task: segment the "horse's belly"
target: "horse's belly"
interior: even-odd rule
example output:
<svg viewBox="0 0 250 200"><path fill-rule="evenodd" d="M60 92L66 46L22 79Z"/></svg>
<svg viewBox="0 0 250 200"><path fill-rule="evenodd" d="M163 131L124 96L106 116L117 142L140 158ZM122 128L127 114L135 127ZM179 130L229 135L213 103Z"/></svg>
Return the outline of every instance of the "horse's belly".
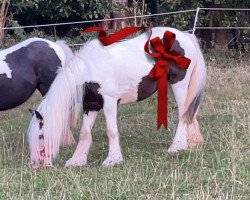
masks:
<svg viewBox="0 0 250 200"><path fill-rule="evenodd" d="M148 76L146 76L141 79L141 80L136 86L132 87L130 87L128 91L122 95L119 102L122 104L124 104L137 101L141 101L149 97L155 93L157 89L157 81L156 81L152 79Z"/></svg>
<svg viewBox="0 0 250 200"><path fill-rule="evenodd" d="M26 95L20 92L13 90L13 88L7 88L9 87L1 88L0 86L0 111L11 109L16 107L20 105L26 101L31 95Z"/></svg>
<svg viewBox="0 0 250 200"><path fill-rule="evenodd" d="M5 75L0 74L0 110L5 110L13 108L22 104L23 103L32 95L36 88L36 84L32 84L32 82L24 80L23 77L17 76L14 72L13 75L12 79L6 78Z"/></svg>
<svg viewBox="0 0 250 200"><path fill-rule="evenodd" d="M119 104L125 104L133 102L136 102L138 99L138 87L131 87L126 93L122 94L122 95L119 100L118 99Z"/></svg>

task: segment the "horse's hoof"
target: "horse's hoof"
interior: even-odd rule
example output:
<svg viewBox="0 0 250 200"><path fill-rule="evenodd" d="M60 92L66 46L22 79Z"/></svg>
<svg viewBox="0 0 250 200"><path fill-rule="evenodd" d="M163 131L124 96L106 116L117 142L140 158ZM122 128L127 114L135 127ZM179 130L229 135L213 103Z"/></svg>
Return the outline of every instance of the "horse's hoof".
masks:
<svg viewBox="0 0 250 200"><path fill-rule="evenodd" d="M116 157L109 157L101 164L105 167L108 168L120 163L123 161L123 157L122 156L118 156Z"/></svg>
<svg viewBox="0 0 250 200"><path fill-rule="evenodd" d="M78 166L82 166L86 165L87 161L87 159L77 158L71 157L73 158L71 158L67 161L66 162L65 167Z"/></svg>
<svg viewBox="0 0 250 200"><path fill-rule="evenodd" d="M179 151L183 151L188 149L188 146L186 145L176 144L174 143L169 147L168 152L168 153L173 154L175 154L179 152Z"/></svg>
<svg viewBox="0 0 250 200"><path fill-rule="evenodd" d="M202 136L200 135L198 135L198 136L194 134L193 137L189 137L188 142L188 148L191 149L192 149L199 146L203 145L205 142Z"/></svg>
<svg viewBox="0 0 250 200"><path fill-rule="evenodd" d="M199 147L203 145L204 145L205 142L203 141L198 141L194 142L190 142L188 145L189 150L190 149L195 149L193 148Z"/></svg>

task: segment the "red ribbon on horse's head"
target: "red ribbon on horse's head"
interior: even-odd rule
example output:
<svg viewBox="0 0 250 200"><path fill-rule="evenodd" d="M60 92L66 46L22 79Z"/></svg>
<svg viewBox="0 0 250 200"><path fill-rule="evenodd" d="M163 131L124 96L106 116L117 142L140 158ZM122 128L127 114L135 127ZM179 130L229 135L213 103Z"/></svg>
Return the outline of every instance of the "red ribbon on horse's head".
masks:
<svg viewBox="0 0 250 200"><path fill-rule="evenodd" d="M98 39L101 41L104 46L107 46L112 44L133 34L141 30L143 30L146 28L144 27L127 27L120 30L108 36L107 35L106 31L101 27L91 27L81 31L86 33L88 32L99 31Z"/></svg>
<svg viewBox="0 0 250 200"><path fill-rule="evenodd" d="M169 61L170 61L177 66L178 66L184 69L187 69L191 61L191 60L185 57L180 55L179 53L174 50L171 50L175 40L175 34L169 31L165 31L163 38L163 44L159 37L150 40L150 38L152 34L152 30L150 28L150 36L144 47L145 52L157 59L157 61L152 69L149 74L150 77L156 80L158 80L158 116L157 125L158 129L163 125L166 129L167 127L167 114L168 106L167 108L168 101L167 103L168 97L167 99L168 87L167 82L169 67ZM149 48L149 43L151 43L152 47L155 51L155 52L150 53Z"/></svg>

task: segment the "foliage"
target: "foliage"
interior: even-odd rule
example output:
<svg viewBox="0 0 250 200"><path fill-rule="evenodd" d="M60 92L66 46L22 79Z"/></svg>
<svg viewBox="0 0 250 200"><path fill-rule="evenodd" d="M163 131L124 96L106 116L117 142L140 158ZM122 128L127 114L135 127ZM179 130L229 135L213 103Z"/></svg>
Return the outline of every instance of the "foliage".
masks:
<svg viewBox="0 0 250 200"><path fill-rule="evenodd" d="M166 12L182 10L196 9L198 7L218 8L222 7L239 8L250 8L250 1L238 0L173 0L175 1L169 0L159 0L160 4L161 12ZM232 11L201 11L199 17L198 25L203 26L207 26L211 19L214 23L218 22L222 26L245 26L250 24L250 22L247 17L246 12L238 11L240 12ZM166 19L171 21L173 26L178 28L187 30L193 26L194 20L194 13L187 13L189 14L184 14L172 15Z"/></svg>
<svg viewBox="0 0 250 200"><path fill-rule="evenodd" d="M112 17L112 13L123 10L127 11L127 15L133 15L135 10L138 10L137 15L144 13L155 13L176 11L194 9L198 7L227 7L250 8L250 1L244 0L160 0L145 0L146 5L144 11L141 10L141 4L139 0L128 0L128 7L120 4L112 4L112 0L12 0L9 8L7 26L29 25L76 21L80 21L107 18ZM198 26L249 26L249 12L239 11L206 11L202 10L199 14ZM144 23L148 24L149 20L156 26L170 26L175 27L181 30L190 30L193 28L195 12L188 12L190 13L185 13L155 17L148 19L144 19ZM100 25L99 23L90 23L85 24L45 27L35 31L44 32L45 35L53 38L62 37L77 38L79 35L79 30L89 26ZM234 37L236 33L232 33L229 31L224 31L216 30L212 36L212 31L203 30L205 31L196 31L206 43L211 43L210 46L215 46L214 42L221 42L223 47L230 39L224 39ZM30 28L24 30L6 31L11 36L7 36L6 39L13 37L17 40L25 39L25 37L35 30ZM141 20L137 20L137 25L141 25ZM248 30L244 30L244 34L250 34ZM134 20L129 20L131 25L136 24L132 22ZM242 35L242 30L238 32Z"/></svg>
<svg viewBox="0 0 250 200"><path fill-rule="evenodd" d="M74 20L78 20L95 19L102 18L106 16L110 16L112 10L120 9L118 4L113 5L111 0L62 0L22 0L22 2L17 1L10 4L10 15L13 15L14 18L20 17L20 16L25 18L25 20L19 19L20 23L23 25L30 25L32 22L32 18L39 21L39 20L45 23L53 23L67 20L71 21ZM33 17L25 17L27 14Z"/></svg>

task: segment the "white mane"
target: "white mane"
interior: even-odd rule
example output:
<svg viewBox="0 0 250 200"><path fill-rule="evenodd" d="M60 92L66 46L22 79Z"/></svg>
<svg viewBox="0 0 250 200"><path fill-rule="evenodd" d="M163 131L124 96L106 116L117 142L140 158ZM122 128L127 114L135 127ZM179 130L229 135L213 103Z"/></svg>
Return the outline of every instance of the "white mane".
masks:
<svg viewBox="0 0 250 200"><path fill-rule="evenodd" d="M77 119L80 110L80 106L82 103L82 94L83 96L82 88L83 70L81 69L82 61L76 56L67 64L69 65L58 70L58 73L47 94L39 106L38 111L42 114L44 121L43 131L44 137L44 141L45 151L46 155L50 155L54 158L57 154L59 149L60 142L68 124L70 115L72 109L73 107L74 114ZM31 157L39 158L39 131L37 131L38 123L35 117L33 115L28 131L28 135L30 143L30 147Z"/></svg>

